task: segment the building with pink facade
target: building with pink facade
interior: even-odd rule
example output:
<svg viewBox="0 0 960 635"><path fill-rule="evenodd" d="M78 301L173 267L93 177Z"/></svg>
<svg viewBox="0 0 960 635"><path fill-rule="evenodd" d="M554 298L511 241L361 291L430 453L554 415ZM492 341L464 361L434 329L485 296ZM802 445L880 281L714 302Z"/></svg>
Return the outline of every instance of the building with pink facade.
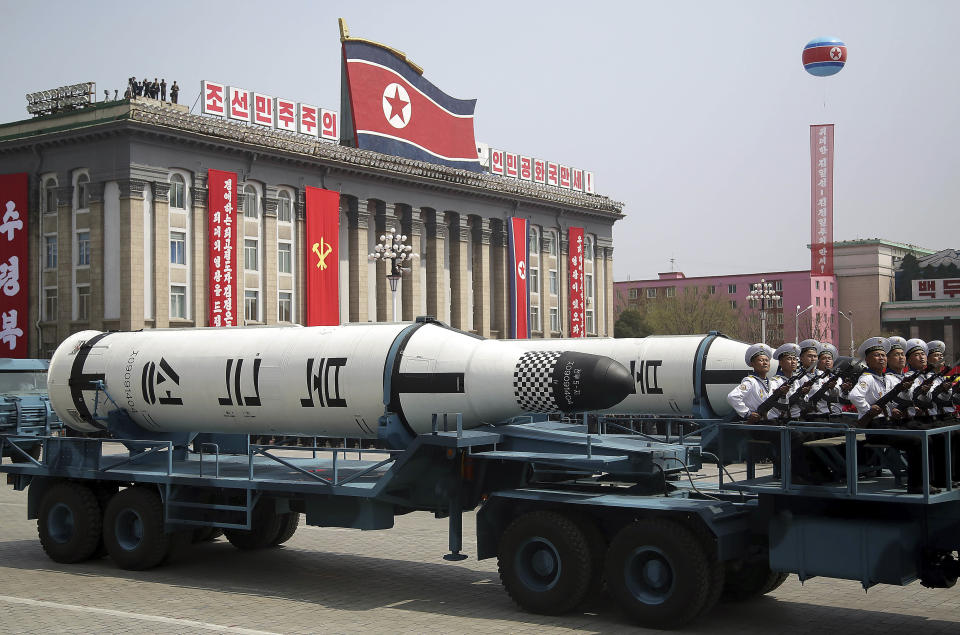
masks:
<svg viewBox="0 0 960 635"><path fill-rule="evenodd" d="M656 279L614 282L615 320L624 309L641 307L645 304L667 300L695 287L697 293L713 294L726 301L739 312L742 320L755 320L759 333L760 312L757 303L747 299L752 285L763 280L772 284L779 299L768 308L766 338L767 343L776 346L784 342L813 337L839 346L841 352L847 353L849 337L843 338L839 334L848 332L837 323L841 318L836 301L837 283L835 276L812 276L809 270L764 272L715 276L687 277L681 272L660 273Z"/></svg>

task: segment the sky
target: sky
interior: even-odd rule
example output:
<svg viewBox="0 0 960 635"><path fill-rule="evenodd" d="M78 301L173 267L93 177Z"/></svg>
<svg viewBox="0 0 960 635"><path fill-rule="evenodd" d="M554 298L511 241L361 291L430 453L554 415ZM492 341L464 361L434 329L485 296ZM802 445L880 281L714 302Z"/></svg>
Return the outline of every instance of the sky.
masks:
<svg viewBox="0 0 960 635"><path fill-rule="evenodd" d="M424 76L453 97L476 98L476 140L513 152L540 157L594 172L597 192L623 203L625 218L614 225L614 279L650 279L672 268L696 276L809 268L810 216L809 125L835 123L834 239L882 238L935 250L960 247L960 121L958 69L960 57L960 2L924 0L725 2L702 1L482 2L247 1L81 2L0 0L0 37L6 53L0 72L0 122L26 119L25 93L86 81L122 94L127 76L175 78L181 86L180 103L194 104L203 78L338 110L340 103L340 51L337 17L345 18L352 35L395 46L424 68ZM819 36L837 37L848 46L848 63L838 75L823 79L806 74L800 61L804 43Z"/></svg>

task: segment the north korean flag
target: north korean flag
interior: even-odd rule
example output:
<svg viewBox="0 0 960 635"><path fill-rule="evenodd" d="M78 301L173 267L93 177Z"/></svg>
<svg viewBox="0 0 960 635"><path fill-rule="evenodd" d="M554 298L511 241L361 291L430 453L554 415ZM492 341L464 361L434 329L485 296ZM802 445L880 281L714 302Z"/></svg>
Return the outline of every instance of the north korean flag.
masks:
<svg viewBox="0 0 960 635"><path fill-rule="evenodd" d="M473 119L476 100L461 100L450 97L428 81L405 59L391 49L366 41L345 39L343 43L344 64L349 94L348 105L357 148L478 172L482 170L477 153L474 134Z"/></svg>

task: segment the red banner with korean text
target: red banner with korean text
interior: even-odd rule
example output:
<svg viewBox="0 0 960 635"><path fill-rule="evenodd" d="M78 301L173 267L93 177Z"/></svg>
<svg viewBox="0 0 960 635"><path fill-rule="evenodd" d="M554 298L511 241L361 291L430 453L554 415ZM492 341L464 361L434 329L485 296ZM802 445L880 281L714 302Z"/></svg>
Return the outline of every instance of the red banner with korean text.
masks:
<svg viewBox="0 0 960 635"><path fill-rule="evenodd" d="M28 177L27 173L0 174L0 272L0 339L0 357L27 358L29 290L28 283L28 235L27 231Z"/></svg>
<svg viewBox="0 0 960 635"><path fill-rule="evenodd" d="M339 192L314 187L306 187L305 227L307 252L305 277L306 285L306 326L327 326L340 324L339 295Z"/></svg>
<svg viewBox="0 0 960 635"><path fill-rule="evenodd" d="M237 226L236 204L237 198L237 173L209 169L208 177L208 326L237 326L240 322L238 314L237 289L238 267L235 261Z"/></svg>
<svg viewBox="0 0 960 635"><path fill-rule="evenodd" d="M811 178L811 274L815 276L833 276L833 174L834 152L834 124L823 124L810 126Z"/></svg>
<svg viewBox="0 0 960 635"><path fill-rule="evenodd" d="M569 317L570 321L569 332L569 337L586 337L586 325L584 277L584 263L583 259L584 247L584 229L580 227L569 227L568 234L569 307Z"/></svg>
<svg viewBox="0 0 960 635"><path fill-rule="evenodd" d="M510 287L510 321L509 334L510 338L524 339L529 338L530 329L529 318L529 295L527 279L528 252L527 231L527 219L511 217L508 232L510 271L509 277Z"/></svg>

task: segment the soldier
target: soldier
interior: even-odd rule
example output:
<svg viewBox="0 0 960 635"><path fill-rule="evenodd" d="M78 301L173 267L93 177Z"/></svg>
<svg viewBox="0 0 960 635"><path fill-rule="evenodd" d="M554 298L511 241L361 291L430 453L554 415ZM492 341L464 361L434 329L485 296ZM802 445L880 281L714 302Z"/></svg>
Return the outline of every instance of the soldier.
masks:
<svg viewBox="0 0 960 635"><path fill-rule="evenodd" d="M842 412L842 407L848 392L853 385L853 381L846 381L838 387L833 377L828 375L819 380L811 390L811 394L817 393L828 382L833 381L833 385L820 395L813 407L813 415L811 419L828 420L832 417L839 417ZM834 363L839 355L835 346L830 343L822 343L819 355L817 369L823 373L830 373L833 369Z"/></svg>
<svg viewBox="0 0 960 635"><path fill-rule="evenodd" d="M790 400L791 406L791 416L798 420L802 413L810 410L813 404L807 404L806 400L811 391L815 389L815 385L820 377L817 367L819 356L822 346L816 339L807 339L799 342L800 354L799 363L805 374L798 381L798 386L791 396Z"/></svg>
<svg viewBox="0 0 960 635"><path fill-rule="evenodd" d="M167 87L167 83L165 82L165 78L162 78L159 85L160 93L160 98L162 101L166 101Z"/></svg>
<svg viewBox="0 0 960 635"><path fill-rule="evenodd" d="M756 409L771 395L772 389L767 375L770 369L770 360L773 350L765 344L759 343L749 347L745 355L745 362L754 370L742 380L740 385L734 388L727 396L728 402L742 419L749 423L759 423L761 418Z"/></svg>
<svg viewBox="0 0 960 635"><path fill-rule="evenodd" d="M171 103L176 104L178 103L179 86L177 84L176 79L171 86Z"/></svg>
<svg viewBox="0 0 960 635"><path fill-rule="evenodd" d="M778 363L778 370L775 376L774 380L778 382L774 392L779 395L778 404L776 408L777 414L780 419L784 419L799 415L799 406L790 407L789 399L797 389L798 385L797 379L791 382L791 378L796 374L799 365L800 347L794 343L786 343L774 350L773 357Z"/></svg>
<svg viewBox="0 0 960 635"><path fill-rule="evenodd" d="M933 402L931 406L931 415L942 420L950 420L956 417L956 409L952 402L953 393L959 392L953 387L939 388L943 383L952 381L944 376L938 376L934 381L931 387L931 393L933 397ZM943 371L945 363L944 359L945 345L943 341L935 340L928 343L928 350L927 359L930 371L938 374Z"/></svg>

